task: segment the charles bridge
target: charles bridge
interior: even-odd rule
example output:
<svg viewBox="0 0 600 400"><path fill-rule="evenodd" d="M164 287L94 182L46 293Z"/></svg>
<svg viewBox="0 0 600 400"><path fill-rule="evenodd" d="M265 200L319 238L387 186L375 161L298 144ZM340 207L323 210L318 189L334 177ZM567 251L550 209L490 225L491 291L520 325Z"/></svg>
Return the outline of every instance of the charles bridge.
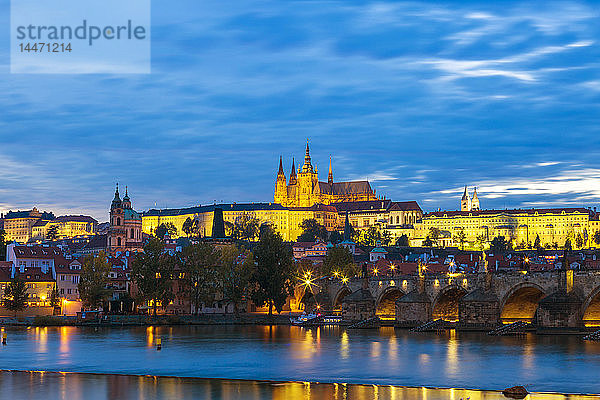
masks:
<svg viewBox="0 0 600 400"><path fill-rule="evenodd" d="M307 310L316 307L325 310L339 310L344 321L356 321L365 320L378 316L383 321L402 327L415 327L434 320L450 321L459 329L489 329L503 324L521 321L531 323L539 330L579 330L587 327L600 326L600 271L570 269L539 272L518 271L504 272L455 273L433 274L428 273L344 279L323 278L297 288L296 298L303 301Z"/></svg>

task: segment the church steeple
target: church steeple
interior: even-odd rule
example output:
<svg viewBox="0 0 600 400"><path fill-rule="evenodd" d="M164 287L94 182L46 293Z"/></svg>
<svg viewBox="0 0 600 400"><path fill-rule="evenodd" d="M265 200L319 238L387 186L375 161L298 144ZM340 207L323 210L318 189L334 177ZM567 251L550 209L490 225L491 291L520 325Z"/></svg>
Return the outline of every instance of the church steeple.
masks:
<svg viewBox="0 0 600 400"><path fill-rule="evenodd" d="M131 207L131 203L130 199L128 195L128 188L126 185L126 192L124 197L122 201L123 208L130 209Z"/></svg>
<svg viewBox="0 0 600 400"><path fill-rule="evenodd" d="M295 166L295 160L293 157L293 160L290 175L290 179L289 184L292 185L297 183L297 178Z"/></svg>
<svg viewBox="0 0 600 400"><path fill-rule="evenodd" d="M308 138L307 140L304 164L302 168L302 172L313 172L313 167L312 167L310 154L309 143Z"/></svg>
<svg viewBox="0 0 600 400"><path fill-rule="evenodd" d="M282 157L283 156L280 156L280 160L278 174L278 178L281 175L285 176L283 168Z"/></svg>
<svg viewBox="0 0 600 400"><path fill-rule="evenodd" d="M330 156L329 170L328 179L328 184L333 185L333 180L332 163L332 157Z"/></svg>
<svg viewBox="0 0 600 400"><path fill-rule="evenodd" d="M472 206L471 199L469 195L467 190L467 186L465 186L464 194L463 195L461 199L461 211L470 211L472 210Z"/></svg>
<svg viewBox="0 0 600 400"><path fill-rule="evenodd" d="M113 209L121 207L121 201L118 186L118 182L116 185L115 195L111 205L111 209Z"/></svg>

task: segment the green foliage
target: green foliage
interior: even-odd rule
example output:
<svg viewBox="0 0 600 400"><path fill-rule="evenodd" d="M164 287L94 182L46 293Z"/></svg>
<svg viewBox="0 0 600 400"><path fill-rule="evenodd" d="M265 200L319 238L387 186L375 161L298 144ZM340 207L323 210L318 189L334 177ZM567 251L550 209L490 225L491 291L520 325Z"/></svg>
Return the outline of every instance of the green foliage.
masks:
<svg viewBox="0 0 600 400"><path fill-rule="evenodd" d="M107 289L108 279L108 275L111 270L111 265L108 261L107 256L103 251L96 256L89 255L83 258L79 284L78 285L78 290L84 306L93 309L100 307L110 294L110 290Z"/></svg>
<svg viewBox="0 0 600 400"><path fill-rule="evenodd" d="M219 275L222 286L223 298L233 303L234 307L234 312L238 313L238 307L244 298L248 290L249 284L254 271L254 261L252 253L248 251L242 251L235 246L228 246L221 249L221 260L219 270Z"/></svg>
<svg viewBox="0 0 600 400"><path fill-rule="evenodd" d="M225 222L225 227L227 232L227 236L237 240L242 240L255 241L259 235L259 231L260 221L248 214L244 213L244 214L237 216L233 223L229 222Z"/></svg>
<svg viewBox="0 0 600 400"><path fill-rule="evenodd" d="M566 239L564 246L565 251L566 250L570 250L568 251L572 250L572 244L570 239Z"/></svg>
<svg viewBox="0 0 600 400"><path fill-rule="evenodd" d="M329 249L323 261L323 274L330 276L336 272L345 276L352 276L356 275L358 271L353 259L352 255L346 247L340 246L335 246Z"/></svg>
<svg viewBox="0 0 600 400"><path fill-rule="evenodd" d="M305 219L300 226L303 230L302 234L298 236L297 241L302 242L314 242L318 239L325 242L328 238L328 232L324 226L318 223L316 219Z"/></svg>
<svg viewBox="0 0 600 400"><path fill-rule="evenodd" d="M576 246L578 248L582 248L584 243L584 240L581 234L582 233L577 233L575 240Z"/></svg>
<svg viewBox="0 0 600 400"><path fill-rule="evenodd" d="M433 245L438 246L441 233L440 229L436 227L432 227L429 230L429 232L428 236L433 244Z"/></svg>
<svg viewBox="0 0 600 400"><path fill-rule="evenodd" d="M6 236L6 232L2 229L0 229L0 261L4 261L6 258L6 239L5 241Z"/></svg>
<svg viewBox="0 0 600 400"><path fill-rule="evenodd" d="M5 308L16 313L26 308L27 306L27 301L29 296L27 292L27 287L25 282L21 279L19 275L16 275L7 285L3 297L3 303Z"/></svg>
<svg viewBox="0 0 600 400"><path fill-rule="evenodd" d="M422 246L425 247L433 247L433 242L429 236L427 236L425 240L422 242Z"/></svg>
<svg viewBox="0 0 600 400"><path fill-rule="evenodd" d="M395 244L396 246L407 247L410 245L408 236L405 234L403 234L397 239Z"/></svg>
<svg viewBox="0 0 600 400"><path fill-rule="evenodd" d="M384 246L389 246L392 241L392 236L390 232L386 230L381 231L378 227L374 226L370 226L367 230L357 231L359 234L355 241L357 243L364 246L376 246L378 241Z"/></svg>
<svg viewBox="0 0 600 400"><path fill-rule="evenodd" d="M490 243L490 251L494 254L501 254L506 252L510 250L511 248L510 242L507 241L504 236L496 236L498 237L494 237Z"/></svg>
<svg viewBox="0 0 600 400"><path fill-rule="evenodd" d="M161 240L163 240L166 234L170 235L171 237L177 235L177 228L173 225L175 224L168 222L170 223L163 223L158 226L155 230L155 233L154 231L155 236Z"/></svg>
<svg viewBox="0 0 600 400"><path fill-rule="evenodd" d="M600 245L600 231L596 231L593 236L593 240L595 244Z"/></svg>
<svg viewBox="0 0 600 400"><path fill-rule="evenodd" d="M189 237L195 235L197 236L199 232L199 222L197 219L188 217L184 222L182 227L182 231Z"/></svg>
<svg viewBox="0 0 600 400"><path fill-rule="evenodd" d="M476 236L476 242L480 248L482 250L483 250L487 241L487 238L485 234L481 234Z"/></svg>
<svg viewBox="0 0 600 400"><path fill-rule="evenodd" d="M56 240L58 237L58 226L56 225L52 225L48 230L46 234L46 239L51 240Z"/></svg>
<svg viewBox="0 0 600 400"><path fill-rule="evenodd" d="M179 257L180 266L183 273L183 278L185 285L185 289L197 314L199 313L202 303L212 303L219 291L219 285L218 276L216 272L219 261L220 254L211 244L204 242L188 246L182 252Z"/></svg>
<svg viewBox="0 0 600 400"><path fill-rule="evenodd" d="M294 264L291 250L283 241L280 235L269 228L261 229L261 233L258 245L254 249L255 268L251 281L253 284L252 299L257 306L261 306L267 304L269 308L269 315L272 315L273 306L280 313L288 295L293 295L293 282Z"/></svg>
<svg viewBox="0 0 600 400"><path fill-rule="evenodd" d="M458 233L455 236L455 241L459 243L460 245L462 250L464 250L464 245L466 241L466 235L464 231L464 229L460 229Z"/></svg>
<svg viewBox="0 0 600 400"><path fill-rule="evenodd" d="M139 293L139 299L149 301L153 301L153 312L156 316L159 301L165 307L174 297L172 289L172 276L176 261L164 251L164 244L159 238L150 238L144 247L144 252L137 253L132 264L132 279L136 283Z"/></svg>
<svg viewBox="0 0 600 400"><path fill-rule="evenodd" d="M334 231L329 234L329 242L330 242L335 245L343 241L344 240L343 236L340 232L336 231Z"/></svg>
<svg viewBox="0 0 600 400"><path fill-rule="evenodd" d="M541 241L539 235L540 234L536 235L536 237L534 241L534 246L536 249L540 249L542 247L541 245Z"/></svg>
<svg viewBox="0 0 600 400"><path fill-rule="evenodd" d="M56 307L60 306L60 295L57 284L54 284L54 285L53 289L48 292L47 297L49 300L51 307Z"/></svg>

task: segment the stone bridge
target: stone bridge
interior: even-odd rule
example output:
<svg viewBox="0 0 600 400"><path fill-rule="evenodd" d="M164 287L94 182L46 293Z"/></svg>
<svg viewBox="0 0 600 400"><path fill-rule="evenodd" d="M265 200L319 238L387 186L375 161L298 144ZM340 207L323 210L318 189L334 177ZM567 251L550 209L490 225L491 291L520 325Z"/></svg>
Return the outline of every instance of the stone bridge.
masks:
<svg viewBox="0 0 600 400"><path fill-rule="evenodd" d="M366 319L376 315L385 320L395 320L395 325L408 327L415 326L434 319L456 322L460 329L487 329L502 323L521 321L531 322L539 329L580 329L587 327L600 326L600 271L558 270L542 272L528 272L522 271L491 273L426 274L421 277L416 275L373 276L368 279L352 278L346 282L333 278L323 278L315 281L311 288L299 287L296 294L298 300L302 299L307 309L318 307L325 310L340 310L344 319L351 321Z"/></svg>

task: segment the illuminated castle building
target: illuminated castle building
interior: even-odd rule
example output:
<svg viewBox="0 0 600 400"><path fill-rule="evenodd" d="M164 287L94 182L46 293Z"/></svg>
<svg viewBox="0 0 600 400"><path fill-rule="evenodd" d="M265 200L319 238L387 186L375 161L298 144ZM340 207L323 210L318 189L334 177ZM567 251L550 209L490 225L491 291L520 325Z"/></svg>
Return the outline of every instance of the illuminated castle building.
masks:
<svg viewBox="0 0 600 400"><path fill-rule="evenodd" d="M307 142L304 163L300 169L296 172L295 164L293 160L289 181L287 181L283 168L283 159L280 157L279 169L277 174L276 185L274 196L274 202L282 205L286 207L310 207L318 203L329 205L333 203L346 202L366 201L378 199L371 187L368 181L334 182L333 177L332 162L330 157L329 173L327 182L320 182L318 178L318 172L316 166L311 165L311 160L308 142Z"/></svg>

